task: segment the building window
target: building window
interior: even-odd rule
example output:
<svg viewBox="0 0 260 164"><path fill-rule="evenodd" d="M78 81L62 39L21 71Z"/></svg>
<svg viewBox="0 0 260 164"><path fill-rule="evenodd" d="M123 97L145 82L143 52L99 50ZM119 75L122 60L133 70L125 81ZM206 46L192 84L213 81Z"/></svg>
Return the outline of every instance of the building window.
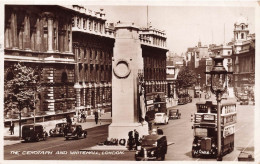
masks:
<svg viewBox="0 0 260 164"><path fill-rule="evenodd" d="M97 23L95 21L94 26L94 31L97 31Z"/></svg>
<svg viewBox="0 0 260 164"><path fill-rule="evenodd" d="M86 22L84 18L83 23L83 28L86 29Z"/></svg>
<svg viewBox="0 0 260 164"><path fill-rule="evenodd" d="M77 27L80 28L80 22L78 17L77 20Z"/></svg>
<svg viewBox="0 0 260 164"><path fill-rule="evenodd" d="M244 33L241 34L241 39L244 39Z"/></svg>
<svg viewBox="0 0 260 164"><path fill-rule="evenodd" d="M89 25L89 29L91 32L92 28L92 22L90 20Z"/></svg>
<svg viewBox="0 0 260 164"><path fill-rule="evenodd" d="M99 30L101 34L102 32L102 23L100 23L100 27Z"/></svg>
<svg viewBox="0 0 260 164"><path fill-rule="evenodd" d="M241 29L242 27L242 30L244 30L244 26L242 25Z"/></svg>

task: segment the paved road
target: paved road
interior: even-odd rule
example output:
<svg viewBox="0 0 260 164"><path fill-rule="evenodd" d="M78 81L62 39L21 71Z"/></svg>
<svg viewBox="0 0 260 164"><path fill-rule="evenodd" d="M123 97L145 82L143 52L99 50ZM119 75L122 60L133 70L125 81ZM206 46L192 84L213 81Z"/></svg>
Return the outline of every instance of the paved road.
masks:
<svg viewBox="0 0 260 164"><path fill-rule="evenodd" d="M193 131L191 128L192 122L191 124L191 119L190 114L196 112L195 103L197 99L192 103L180 106L178 106L182 114L182 118L178 120L171 120L169 125L161 125L161 127L164 131L167 136L169 141L176 143L173 145L168 147L168 153L166 156L166 160L175 160L182 161L180 160L195 161L215 161L215 159L211 159L193 158L191 156L191 147L193 139ZM237 161L238 154L243 150L253 152L254 150L254 107L256 106L250 105L246 105L242 106L237 103L237 120L235 138L235 147L233 152L223 157L223 161Z"/></svg>
<svg viewBox="0 0 260 164"><path fill-rule="evenodd" d="M46 141L27 143L21 143L4 147L4 156L5 160L27 159L32 160L42 159L49 160L56 160L60 159L65 160L134 160L134 152L110 151L98 151L88 152L92 154L85 154L71 155L69 151L77 151L83 148L94 146L99 142L104 141L108 135L108 130L107 126L96 127L88 130L88 135L86 139L65 141L63 137L50 138ZM193 102L185 105L178 106L182 114L181 119L170 120L169 125L155 125L162 128L169 142L174 142L174 144L168 147L168 152L166 156L166 160L183 161L215 161L215 159L211 159L191 158L191 147L193 139L193 131L191 128L192 124L191 119L191 113L196 113L195 103L199 100L195 98ZM243 106L237 105L238 115L238 121L236 125L235 143L235 147L234 151L223 158L224 161L232 161L236 160L241 150L254 151L253 137L254 139L254 106L252 105ZM21 155L24 151L28 152L33 151L48 151L52 152L52 155L44 154L46 155ZM60 151L68 152L68 154L54 154ZM12 154L12 151L20 151L20 155Z"/></svg>

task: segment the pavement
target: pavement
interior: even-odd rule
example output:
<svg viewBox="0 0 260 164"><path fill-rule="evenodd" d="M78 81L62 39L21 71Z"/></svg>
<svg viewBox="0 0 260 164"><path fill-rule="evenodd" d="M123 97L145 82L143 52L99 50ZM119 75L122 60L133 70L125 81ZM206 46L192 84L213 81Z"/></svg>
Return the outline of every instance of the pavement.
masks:
<svg viewBox="0 0 260 164"><path fill-rule="evenodd" d="M76 123L81 125L83 129L88 129L93 128L99 126L110 124L112 121L111 112L108 112L101 114L101 117L99 117L99 121L97 125L95 122L95 120L94 115L91 115L87 116L86 121L87 122L81 122L83 123L73 121L73 123ZM9 127L4 128L4 146L11 145L19 143L21 143L21 139L19 139L19 126L15 126L17 127L14 127L14 135L11 135L9 131ZM64 119L48 121L46 122L38 122L35 124L41 124L45 128L46 132L49 132L50 129L54 128L57 123L66 122L66 121L65 117Z"/></svg>

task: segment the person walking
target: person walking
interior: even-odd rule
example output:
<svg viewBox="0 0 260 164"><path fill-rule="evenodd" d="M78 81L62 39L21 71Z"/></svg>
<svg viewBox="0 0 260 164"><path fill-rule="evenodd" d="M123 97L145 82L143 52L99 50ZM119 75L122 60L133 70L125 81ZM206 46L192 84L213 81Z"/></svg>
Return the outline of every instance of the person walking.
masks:
<svg viewBox="0 0 260 164"><path fill-rule="evenodd" d="M139 147L139 134L136 130L135 128L134 131L134 135L136 150L137 148L138 145Z"/></svg>
<svg viewBox="0 0 260 164"><path fill-rule="evenodd" d="M11 135L15 134L14 133L14 124L12 120L11 122L10 129L9 130Z"/></svg>
<svg viewBox="0 0 260 164"><path fill-rule="evenodd" d="M98 121L99 115L97 111L96 110L94 116L95 114L95 121L97 125L98 123Z"/></svg>
<svg viewBox="0 0 260 164"><path fill-rule="evenodd" d="M163 135L163 130L161 128L157 127L157 134L159 135Z"/></svg>
<svg viewBox="0 0 260 164"><path fill-rule="evenodd" d="M133 131L129 131L128 136L129 136L128 141L129 150L132 150L133 148L134 137L133 136Z"/></svg>

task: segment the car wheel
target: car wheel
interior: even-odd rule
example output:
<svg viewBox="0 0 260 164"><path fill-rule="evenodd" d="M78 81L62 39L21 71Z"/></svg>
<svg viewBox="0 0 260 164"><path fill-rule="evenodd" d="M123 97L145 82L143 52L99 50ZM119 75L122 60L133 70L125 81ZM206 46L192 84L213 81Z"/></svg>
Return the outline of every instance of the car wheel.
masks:
<svg viewBox="0 0 260 164"><path fill-rule="evenodd" d="M36 141L39 142L39 135L37 134L35 138Z"/></svg>
<svg viewBox="0 0 260 164"><path fill-rule="evenodd" d="M85 134L84 132L84 138L88 137L87 136L86 132Z"/></svg>
<svg viewBox="0 0 260 164"><path fill-rule="evenodd" d="M65 137L66 140L68 140L68 137Z"/></svg>

